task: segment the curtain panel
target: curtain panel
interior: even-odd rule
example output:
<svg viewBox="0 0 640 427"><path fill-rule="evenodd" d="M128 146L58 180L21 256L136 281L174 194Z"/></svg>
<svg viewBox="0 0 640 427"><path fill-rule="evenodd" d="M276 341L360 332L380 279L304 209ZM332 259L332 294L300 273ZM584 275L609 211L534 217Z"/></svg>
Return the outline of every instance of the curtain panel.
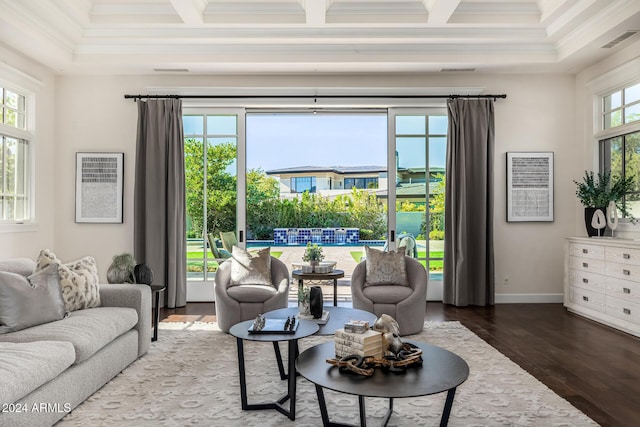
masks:
<svg viewBox="0 0 640 427"><path fill-rule="evenodd" d="M493 203L494 193L493 184L494 140L494 101L489 99L463 99L459 98L447 101L449 121L446 163L447 175L445 186L445 239L443 285L443 303L459 306L475 305L482 306L494 304L495 294L494 250L493 245Z"/></svg>
<svg viewBox="0 0 640 427"><path fill-rule="evenodd" d="M138 100L138 118L134 202L134 255L138 263L146 263L154 272L154 285L165 285L164 305L170 308L180 307L186 305L186 217L183 126L182 121L182 101L178 99L161 99L159 100Z"/></svg>

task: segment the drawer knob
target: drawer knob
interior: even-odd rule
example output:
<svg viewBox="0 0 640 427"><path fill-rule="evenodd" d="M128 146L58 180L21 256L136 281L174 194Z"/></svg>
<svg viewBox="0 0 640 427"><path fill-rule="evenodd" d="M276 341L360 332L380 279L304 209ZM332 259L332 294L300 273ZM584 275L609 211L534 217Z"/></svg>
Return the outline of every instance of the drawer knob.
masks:
<svg viewBox="0 0 640 427"><path fill-rule="evenodd" d="M582 253L584 254L588 254L588 249L582 249Z"/></svg>
<svg viewBox="0 0 640 427"><path fill-rule="evenodd" d="M623 272L624 275L629 276L631 274L630 270L628 270L624 269Z"/></svg>
<svg viewBox="0 0 640 427"><path fill-rule="evenodd" d="M623 256L623 258L628 260L629 259L631 258L630 254L624 253Z"/></svg>
<svg viewBox="0 0 640 427"><path fill-rule="evenodd" d="M588 263L584 262L583 261L582 265L584 268L588 268Z"/></svg>
<svg viewBox="0 0 640 427"><path fill-rule="evenodd" d="M631 310L627 308L623 308L623 313L628 315L631 314Z"/></svg>
<svg viewBox="0 0 640 427"><path fill-rule="evenodd" d="M587 282L588 284L588 279L587 278L583 278L582 281L582 282L586 284Z"/></svg>
<svg viewBox="0 0 640 427"><path fill-rule="evenodd" d="M583 300L588 302L589 300L589 298L587 296L583 296L582 298Z"/></svg>
<svg viewBox="0 0 640 427"><path fill-rule="evenodd" d="M623 288L623 292L626 294L630 294L631 292L629 288Z"/></svg>

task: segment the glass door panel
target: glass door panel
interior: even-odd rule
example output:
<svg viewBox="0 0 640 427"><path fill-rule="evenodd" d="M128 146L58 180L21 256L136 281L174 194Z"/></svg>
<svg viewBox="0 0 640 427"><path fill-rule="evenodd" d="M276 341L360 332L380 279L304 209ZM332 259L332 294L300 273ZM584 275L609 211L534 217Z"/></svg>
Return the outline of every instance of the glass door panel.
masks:
<svg viewBox="0 0 640 427"><path fill-rule="evenodd" d="M189 287L188 291L189 301L210 300L213 296L212 282L219 263L229 256L222 244L221 233L230 231L234 236L236 232L237 187L238 115L221 113L210 111L196 113L186 110L183 119L185 142L185 163L187 222L187 278ZM208 296L197 297L204 294Z"/></svg>
<svg viewBox="0 0 640 427"><path fill-rule="evenodd" d="M444 246L444 196L447 118L443 110L429 109L407 111L394 110L395 122L396 182L396 224L397 234L396 245L414 248L408 254L417 258L428 270L430 280L441 281L442 277ZM409 242L403 241L410 238Z"/></svg>

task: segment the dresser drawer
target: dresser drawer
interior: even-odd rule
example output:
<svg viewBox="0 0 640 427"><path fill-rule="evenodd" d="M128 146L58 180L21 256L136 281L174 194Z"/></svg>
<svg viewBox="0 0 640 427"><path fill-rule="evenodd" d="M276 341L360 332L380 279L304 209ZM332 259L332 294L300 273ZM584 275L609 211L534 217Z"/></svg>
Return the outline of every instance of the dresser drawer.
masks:
<svg viewBox="0 0 640 427"><path fill-rule="evenodd" d="M599 274L604 274L605 270L605 264L604 260L591 259L582 257L569 256L569 263L570 267L577 270Z"/></svg>
<svg viewBox="0 0 640 427"><path fill-rule="evenodd" d="M596 311L605 312L605 294L589 290L572 286L570 289L570 298L571 302L581 306L589 308Z"/></svg>
<svg viewBox="0 0 640 427"><path fill-rule="evenodd" d="M607 276L609 276L622 279L636 282L640 282L640 265L623 264L621 263L607 262L605 271Z"/></svg>
<svg viewBox="0 0 640 427"><path fill-rule="evenodd" d="M640 283L611 277L606 277L606 295L625 300L640 303Z"/></svg>
<svg viewBox="0 0 640 427"><path fill-rule="evenodd" d="M579 243L573 242L569 244L569 255L577 257L587 258L601 260L605 260L605 254L604 247L595 245Z"/></svg>
<svg viewBox="0 0 640 427"><path fill-rule="evenodd" d="M606 261L611 262L622 264L636 265L640 266L640 249L636 249L617 247L607 247L605 251L605 257Z"/></svg>
<svg viewBox="0 0 640 427"><path fill-rule="evenodd" d="M599 274L581 270L571 268L569 271L569 284L572 286L576 286L587 289L591 289L595 291L603 292L606 288L606 276Z"/></svg>
<svg viewBox="0 0 640 427"><path fill-rule="evenodd" d="M606 313L611 316L631 322L640 324L640 304L615 298L616 297L607 296L606 301Z"/></svg>

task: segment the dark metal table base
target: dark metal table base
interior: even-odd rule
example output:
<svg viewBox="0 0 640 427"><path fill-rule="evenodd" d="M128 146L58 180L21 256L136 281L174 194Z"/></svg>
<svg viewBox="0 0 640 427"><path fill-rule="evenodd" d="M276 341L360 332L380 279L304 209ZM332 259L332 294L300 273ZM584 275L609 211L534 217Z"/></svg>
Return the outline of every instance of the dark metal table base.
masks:
<svg viewBox="0 0 640 427"><path fill-rule="evenodd" d="M279 347L277 342L273 343L281 379L288 379L288 385L287 393L274 402L266 403L252 404L248 404L247 393L243 340L240 338L236 338L239 367L239 374L241 394L241 404L243 410L261 410L274 409L285 415L291 420L295 420L295 405L296 387L295 362L298 351L297 339L288 341L288 373L284 374L284 367L280 355ZM284 405L287 400L290 402L288 410Z"/></svg>
<svg viewBox="0 0 640 427"><path fill-rule="evenodd" d="M355 427L354 425L332 422L329 418L322 386L315 384L321 415L324 427ZM447 427L453 401L455 396L456 388L448 389L445 405L440 423L440 427ZM359 407L360 425L362 427L366 427L366 421L365 396L358 396ZM387 426L393 411L393 398L389 398L389 407L381 425L383 427Z"/></svg>

